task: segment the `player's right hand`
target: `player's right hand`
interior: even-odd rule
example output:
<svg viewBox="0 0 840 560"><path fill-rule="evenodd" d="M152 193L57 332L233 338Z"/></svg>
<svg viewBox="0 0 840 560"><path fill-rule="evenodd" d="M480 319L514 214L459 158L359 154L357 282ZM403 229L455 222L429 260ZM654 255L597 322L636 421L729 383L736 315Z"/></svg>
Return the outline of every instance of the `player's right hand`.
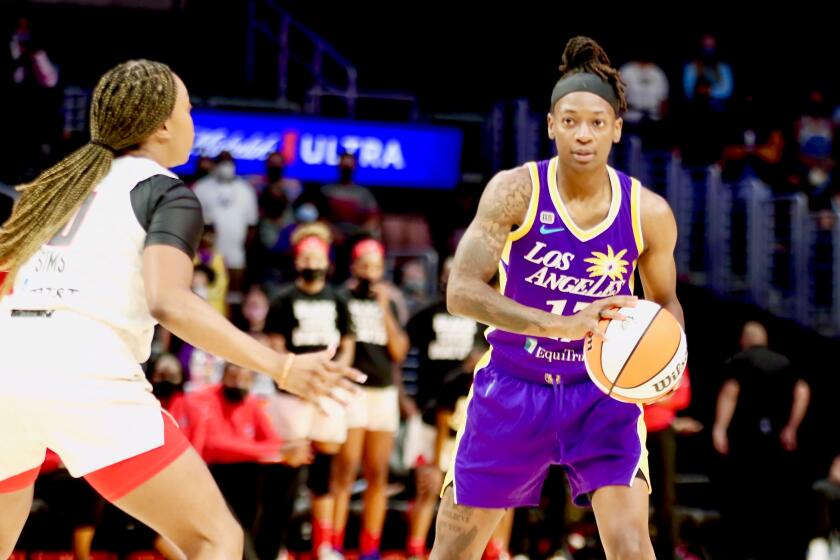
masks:
<svg viewBox="0 0 840 560"><path fill-rule="evenodd" d="M556 330L558 334L548 334L560 338L567 338L573 340L583 339L588 333L605 338L605 327L600 326L600 321L607 319L625 320L624 316L619 313L619 309L623 307L635 307L639 297L633 296L614 296L604 299L596 300L575 314L562 317L562 321L558 321Z"/></svg>
<svg viewBox="0 0 840 560"><path fill-rule="evenodd" d="M319 352L300 354L295 355L291 366L287 374L283 378L282 369L285 365L285 360L280 363L281 370L273 375L282 389L298 396L314 404L320 408L319 397L326 397L335 400L341 404L347 404L347 399L358 393L359 389L355 383L364 383L367 378L365 374L353 368L338 363L331 360L334 353L333 348Z"/></svg>

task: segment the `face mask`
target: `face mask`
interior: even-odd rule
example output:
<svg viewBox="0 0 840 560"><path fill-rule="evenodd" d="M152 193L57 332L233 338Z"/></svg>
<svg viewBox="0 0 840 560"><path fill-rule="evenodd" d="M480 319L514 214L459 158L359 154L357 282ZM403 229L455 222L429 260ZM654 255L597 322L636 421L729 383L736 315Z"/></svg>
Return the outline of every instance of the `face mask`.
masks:
<svg viewBox="0 0 840 560"><path fill-rule="evenodd" d="M208 297L208 288L203 286L201 287L197 287L193 288L193 292L197 295L202 299L206 301L207 301Z"/></svg>
<svg viewBox="0 0 840 560"><path fill-rule="evenodd" d="M276 166L272 166L267 168L267 178L269 182L275 182L281 179L283 175L283 168Z"/></svg>
<svg viewBox="0 0 840 560"><path fill-rule="evenodd" d="M229 161L225 161L218 163L214 169L214 173L217 178L223 181L232 181L235 177L235 171L236 171L234 163Z"/></svg>
<svg viewBox="0 0 840 560"><path fill-rule="evenodd" d="M341 167L340 170L340 182L344 183L348 183L352 181L353 169L348 167Z"/></svg>
<svg viewBox="0 0 840 560"><path fill-rule="evenodd" d="M247 395L249 390L236 387L223 386L223 396L228 402L235 403L239 403L243 401Z"/></svg>
<svg viewBox="0 0 840 560"><path fill-rule="evenodd" d="M326 275L326 269L305 268L300 270L300 276L305 282L309 282L318 281L325 279Z"/></svg>
<svg viewBox="0 0 840 560"><path fill-rule="evenodd" d="M425 283L421 280L409 280L403 283L403 288L406 292L414 294L422 294L425 290Z"/></svg>
<svg viewBox="0 0 840 560"><path fill-rule="evenodd" d="M166 380L168 381L160 381L152 384L152 391L155 397L162 399L166 399L170 397L175 393L179 386L173 382Z"/></svg>
<svg viewBox="0 0 840 560"><path fill-rule="evenodd" d="M371 284L371 280L364 278L359 278L358 281L358 285L356 289L356 293L364 298L370 294Z"/></svg>
<svg viewBox="0 0 840 560"><path fill-rule="evenodd" d="M309 223L313 222L317 220L319 215L317 208L313 204L309 203L304 203L296 210L295 214L296 220L300 223Z"/></svg>

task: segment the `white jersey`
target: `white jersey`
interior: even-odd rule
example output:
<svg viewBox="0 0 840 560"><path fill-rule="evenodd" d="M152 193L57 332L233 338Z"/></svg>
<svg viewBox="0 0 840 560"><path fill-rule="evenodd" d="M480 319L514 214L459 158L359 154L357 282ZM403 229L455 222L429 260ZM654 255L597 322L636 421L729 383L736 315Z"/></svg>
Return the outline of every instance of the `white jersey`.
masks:
<svg viewBox="0 0 840 560"><path fill-rule="evenodd" d="M176 246L192 256L201 233L201 212L196 198L173 173L150 159L126 156L115 159L110 170L63 229L22 267L16 278L12 294L1 300L4 310L59 310L72 311L107 324L126 342L138 363L148 360L155 323L146 300L142 270L142 253L153 237L159 243Z"/></svg>

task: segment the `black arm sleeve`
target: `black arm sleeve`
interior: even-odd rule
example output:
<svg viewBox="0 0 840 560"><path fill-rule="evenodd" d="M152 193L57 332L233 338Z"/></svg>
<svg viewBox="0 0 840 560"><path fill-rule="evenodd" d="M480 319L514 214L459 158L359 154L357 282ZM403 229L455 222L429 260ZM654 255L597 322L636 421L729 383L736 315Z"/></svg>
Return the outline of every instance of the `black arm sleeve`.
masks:
<svg viewBox="0 0 840 560"><path fill-rule="evenodd" d="M195 194L179 179L163 175L155 175L137 184L131 191L131 204L138 221L147 233L145 246L156 245L167 245L180 249L192 259L197 249L204 225L201 206Z"/></svg>

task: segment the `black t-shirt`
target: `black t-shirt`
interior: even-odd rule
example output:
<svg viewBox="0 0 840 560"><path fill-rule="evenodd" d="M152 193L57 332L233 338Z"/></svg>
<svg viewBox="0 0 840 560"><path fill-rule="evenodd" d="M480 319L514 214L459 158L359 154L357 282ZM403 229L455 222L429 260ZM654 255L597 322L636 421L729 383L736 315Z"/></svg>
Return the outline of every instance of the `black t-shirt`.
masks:
<svg viewBox="0 0 840 560"><path fill-rule="evenodd" d="M725 371L726 378L736 380L740 387L737 403L730 430L733 439L740 439L746 447L764 437L778 440L778 435L789 420L793 399L794 387L798 379L788 358L765 347L753 347L738 353L727 361Z"/></svg>
<svg viewBox="0 0 840 560"><path fill-rule="evenodd" d="M482 344L483 331L477 323L471 319L454 316L448 313L444 299L438 299L419 311L408 321L407 330L411 343L419 351L418 380L418 390L415 399L418 406L425 414L430 402L439 395L446 374L461 367L463 362L477 345Z"/></svg>
<svg viewBox="0 0 840 560"><path fill-rule="evenodd" d="M365 297L351 293L348 305L351 329L356 338L354 367L369 376L364 386L373 387L387 387L393 385L393 361L387 347L387 335L384 313L373 295ZM391 312L395 320L397 316L397 306L391 301Z"/></svg>
<svg viewBox="0 0 840 560"><path fill-rule="evenodd" d="M299 353L319 351L331 346L338 346L341 338L349 333L349 322L346 297L339 291L328 285L318 294L309 294L303 291L294 283L282 289L271 304L265 323L265 333L282 335L286 342L286 347L290 352Z"/></svg>

